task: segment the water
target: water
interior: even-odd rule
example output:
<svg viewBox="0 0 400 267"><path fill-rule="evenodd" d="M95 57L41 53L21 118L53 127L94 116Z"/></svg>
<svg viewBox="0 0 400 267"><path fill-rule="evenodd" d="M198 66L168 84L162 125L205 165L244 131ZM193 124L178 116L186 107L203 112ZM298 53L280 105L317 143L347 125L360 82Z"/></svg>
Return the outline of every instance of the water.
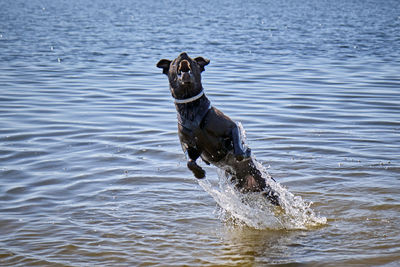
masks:
<svg viewBox="0 0 400 267"><path fill-rule="evenodd" d="M400 199L400 77L400 11L398 1L234 1L61 1L6 1L0 3L0 266L80 266L191 265L263 266L269 264L379 265L394 266L400 264ZM203 84L211 103L244 126L249 144L257 159L286 191L293 207L309 207L316 219L328 219L325 224L313 225L301 224L301 214L292 218L304 228L291 224L291 220L253 199L249 199L255 210L232 209L240 216L251 215L240 220L227 210L218 206L213 193L219 191L230 206L238 203L213 167L206 167L207 180L198 182L187 169L177 136L175 108L168 90L167 79L155 65L160 58L173 58L185 50L192 56L203 56L212 60L203 74Z"/></svg>

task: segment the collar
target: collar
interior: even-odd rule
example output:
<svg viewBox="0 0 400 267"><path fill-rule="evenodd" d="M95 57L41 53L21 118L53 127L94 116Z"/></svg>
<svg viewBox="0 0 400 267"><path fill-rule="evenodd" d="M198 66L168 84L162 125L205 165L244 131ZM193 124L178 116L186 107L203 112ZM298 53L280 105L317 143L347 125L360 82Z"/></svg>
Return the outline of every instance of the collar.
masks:
<svg viewBox="0 0 400 267"><path fill-rule="evenodd" d="M174 100L175 104L184 104L192 102L198 99L204 95L204 90L202 89L200 93L192 97L184 99L176 99Z"/></svg>

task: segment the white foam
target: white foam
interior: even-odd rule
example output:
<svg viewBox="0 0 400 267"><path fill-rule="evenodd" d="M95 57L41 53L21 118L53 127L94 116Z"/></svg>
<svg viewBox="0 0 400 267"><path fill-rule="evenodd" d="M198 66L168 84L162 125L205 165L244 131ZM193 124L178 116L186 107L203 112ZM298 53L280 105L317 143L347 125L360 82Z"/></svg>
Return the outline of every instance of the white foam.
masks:
<svg viewBox="0 0 400 267"><path fill-rule="evenodd" d="M236 224L240 225L244 225L258 229L309 229L309 228L323 225L327 223L327 218L316 215L311 208L312 202L307 203L299 196L294 195L281 185L273 180L264 167L253 157L254 162L269 186L278 193L281 206L277 207L272 204L263 196L259 193L248 193L246 194L240 193L230 181L230 177L221 169L217 169L218 179L218 183L214 183L208 178L198 180L201 187L212 196L219 206L219 216L222 221L231 221ZM238 123L239 128L241 132L243 144L246 148L246 136L242 126Z"/></svg>

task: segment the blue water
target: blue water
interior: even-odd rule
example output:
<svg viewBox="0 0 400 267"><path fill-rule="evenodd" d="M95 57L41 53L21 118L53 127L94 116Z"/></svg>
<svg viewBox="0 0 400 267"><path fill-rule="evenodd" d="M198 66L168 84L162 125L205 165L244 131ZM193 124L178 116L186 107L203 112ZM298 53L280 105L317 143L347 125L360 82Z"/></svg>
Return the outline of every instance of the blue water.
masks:
<svg viewBox="0 0 400 267"><path fill-rule="evenodd" d="M292 0L250 1L79 1L45 0L20 1L2 0L0 7L0 266L125 266L148 265L173 266L262 266L270 264L378 265L393 266L400 264L400 198L400 1L365 1L296 1ZM160 58L174 59L183 50L191 56L202 56L211 60L203 75L203 85L211 103L244 126L249 144L255 156L282 186L308 203L317 216L328 218L325 225L302 228L256 227L222 212L213 194L221 180L214 167L206 167L207 180L200 185L187 168L177 135L175 108L168 89L167 79L155 65ZM238 204L231 200L226 193L222 198L229 204ZM255 212L258 219L266 215Z"/></svg>

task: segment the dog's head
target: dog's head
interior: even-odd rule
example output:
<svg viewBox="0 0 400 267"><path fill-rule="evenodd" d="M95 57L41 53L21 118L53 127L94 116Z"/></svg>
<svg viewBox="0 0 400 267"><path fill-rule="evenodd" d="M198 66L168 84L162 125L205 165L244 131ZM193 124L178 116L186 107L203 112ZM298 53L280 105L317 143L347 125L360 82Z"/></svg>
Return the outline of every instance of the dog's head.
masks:
<svg viewBox="0 0 400 267"><path fill-rule="evenodd" d="M205 70L204 67L209 64L209 60L202 57L197 57L193 59L188 56L187 53L183 52L175 59L173 61L165 59L161 59L156 66L163 69L163 73L167 75L169 80L171 92L174 98L179 99L183 99L188 98L194 96L199 93L202 89L201 78L201 72Z"/></svg>

